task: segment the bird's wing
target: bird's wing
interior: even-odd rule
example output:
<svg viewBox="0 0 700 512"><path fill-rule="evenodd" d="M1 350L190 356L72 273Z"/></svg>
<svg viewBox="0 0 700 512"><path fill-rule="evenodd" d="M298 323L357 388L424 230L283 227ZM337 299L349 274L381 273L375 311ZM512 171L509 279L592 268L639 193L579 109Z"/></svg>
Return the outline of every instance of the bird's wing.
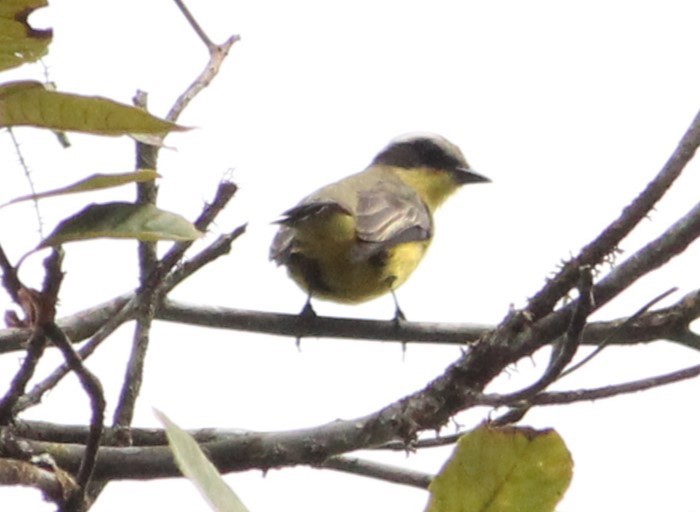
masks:
<svg viewBox="0 0 700 512"><path fill-rule="evenodd" d="M432 217L427 207L413 191L408 189L397 190L395 186L389 187L376 182L371 188L366 188L357 192L354 210L356 236L359 243L354 246L351 258L359 260L364 260L398 244L429 239L432 235ZM286 263L295 248L296 228L309 219L323 215L330 215L338 213L352 214L352 207L333 200L318 200L311 196L300 204L284 212L282 217L278 222L281 226L272 243L269 258L280 265Z"/></svg>
<svg viewBox="0 0 700 512"><path fill-rule="evenodd" d="M356 256L360 258L369 257L387 248L402 243L429 239L432 235L432 217L427 207L413 192L399 193L395 190L382 187L362 190L358 195L358 200L356 210L356 229L358 239L364 243L359 246Z"/></svg>
<svg viewBox="0 0 700 512"><path fill-rule="evenodd" d="M286 263L291 253L294 246L295 231L294 227L315 216L326 215L337 213L349 214L350 212L338 203L333 201L315 201L311 200L308 202L304 202L284 212L281 219L275 222L281 225L271 245L269 259L274 261L279 265Z"/></svg>

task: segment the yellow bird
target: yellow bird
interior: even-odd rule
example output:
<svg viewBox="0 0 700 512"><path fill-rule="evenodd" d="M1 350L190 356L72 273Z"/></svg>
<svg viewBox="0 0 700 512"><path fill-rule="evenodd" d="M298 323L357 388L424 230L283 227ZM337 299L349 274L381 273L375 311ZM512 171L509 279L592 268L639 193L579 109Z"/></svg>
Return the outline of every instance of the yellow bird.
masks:
<svg viewBox="0 0 700 512"><path fill-rule="evenodd" d="M279 265L285 265L291 278L307 293L308 298L302 314L314 315L311 297L342 303L360 303L388 293L393 295L396 307L395 320L405 319L393 291L404 283L422 259L431 241L434 231L433 213L451 194L464 184L487 182L491 180L472 171L459 148L444 138L434 134L409 134L394 139L379 153L365 170L319 189L285 212L279 221L280 227L271 245L270 258Z"/></svg>

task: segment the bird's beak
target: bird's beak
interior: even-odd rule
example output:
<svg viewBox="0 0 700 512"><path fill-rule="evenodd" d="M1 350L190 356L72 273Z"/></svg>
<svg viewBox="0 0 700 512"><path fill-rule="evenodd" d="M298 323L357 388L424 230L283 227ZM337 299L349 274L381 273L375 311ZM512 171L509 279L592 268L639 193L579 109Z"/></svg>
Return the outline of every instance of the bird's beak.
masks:
<svg viewBox="0 0 700 512"><path fill-rule="evenodd" d="M489 178L474 172L469 168L457 168L455 173L455 177L457 181L461 184L480 183L487 183L492 181Z"/></svg>

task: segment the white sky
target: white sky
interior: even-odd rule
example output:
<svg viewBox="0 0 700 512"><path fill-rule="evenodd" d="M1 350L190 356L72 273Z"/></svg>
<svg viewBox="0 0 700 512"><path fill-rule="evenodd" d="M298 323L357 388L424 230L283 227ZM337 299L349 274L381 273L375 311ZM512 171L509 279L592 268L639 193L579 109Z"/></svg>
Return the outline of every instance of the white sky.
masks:
<svg viewBox="0 0 700 512"><path fill-rule="evenodd" d="M493 179L492 185L465 188L437 214L438 235L424 263L398 294L402 307L412 321L499 322L512 304L519 306L542 285L544 278L613 219L659 169L699 108L700 68L697 64L699 6L692 2L475 2L357 1L349 3L280 0L223 2L199 0L190 4L206 31L218 42L237 32L242 36L211 88L194 101L180 122L198 129L167 139L176 150L161 152L161 206L194 218L228 168L241 189L211 235L249 221L249 230L230 254L175 291L173 297L194 302L271 311L299 312L305 297L266 257L276 215L319 186L363 168L391 137L409 131L436 131L461 146L473 168ZM410 347L403 361L400 346L332 340L305 340L298 354L293 340L234 332L212 332L157 323L135 424L155 427L151 406L160 408L183 426L282 430L362 415L423 386L459 355L456 348ZM573 484L558 510L565 512L597 510L697 510L696 467L700 453L695 406L700 386L698 380L598 403L535 410L524 419L527 425L557 428L568 444L576 464ZM46 61L50 78L64 91L106 96L128 103L137 88L149 91L151 110L160 116L205 64L206 52L172 2L57 0L33 18L39 26L54 26L55 38ZM252 511L295 510L422 510L428 496L421 491L331 472L289 469L226 477ZM18 128L16 132L38 189L50 189L95 172L122 172L134 166L130 140L71 135L72 147L63 151L50 133ZM101 242L68 245L61 314L70 313L123 292L135 284L135 243ZM595 386L658 374L698 362L698 355L665 342L648 346L606 350L597 360L559 385L564 389ZM159 506L180 510L206 510L206 505L185 480L109 485L94 512ZM603 319L629 314L672 285L681 289L671 300L699 286L696 246L671 266L642 281L596 316ZM623 246L627 254L664 229L697 201L699 165L694 163L657 210ZM88 364L103 379L110 407L115 403L130 341L130 328L123 328ZM35 220L30 205L0 211L0 241L14 259L38 242ZM86 422L88 402L72 381L50 394L44 405L26 416L62 422ZM0 158L4 163L0 203L29 191L7 133L0 133ZM41 204L47 230L86 201L129 199L134 194L126 189L84 198L60 198ZM320 314L389 319L394 310L390 297L360 306L315 305ZM522 362L492 388L503 390L531 381L544 367L544 357ZM419 455L383 457L394 463L435 472L448 452L436 450ZM3 509L40 510L36 493L0 488ZM4 73L0 80L43 78L41 66ZM0 376L12 376L22 355L0 358ZM486 411L473 411L458 418L467 427L483 419ZM21 276L38 286L35 257Z"/></svg>

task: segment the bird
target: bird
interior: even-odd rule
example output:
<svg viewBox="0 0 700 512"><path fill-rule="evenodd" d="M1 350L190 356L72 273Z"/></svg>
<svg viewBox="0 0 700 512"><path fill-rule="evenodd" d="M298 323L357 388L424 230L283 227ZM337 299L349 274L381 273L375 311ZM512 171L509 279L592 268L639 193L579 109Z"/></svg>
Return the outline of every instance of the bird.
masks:
<svg viewBox="0 0 700 512"><path fill-rule="evenodd" d="M395 309L394 320L398 322L407 320L396 299L395 290L405 282L421 261L432 240L435 228L433 212L462 185L492 181L473 171L458 146L439 135L431 133L410 133L395 138L377 154L366 169L323 187L304 198L295 206L285 211L277 222L279 228L271 244L269 258L279 266L284 264L290 277L308 296L300 315L316 316L311 303L312 298L341 303L356 304L390 293L394 300Z"/></svg>

